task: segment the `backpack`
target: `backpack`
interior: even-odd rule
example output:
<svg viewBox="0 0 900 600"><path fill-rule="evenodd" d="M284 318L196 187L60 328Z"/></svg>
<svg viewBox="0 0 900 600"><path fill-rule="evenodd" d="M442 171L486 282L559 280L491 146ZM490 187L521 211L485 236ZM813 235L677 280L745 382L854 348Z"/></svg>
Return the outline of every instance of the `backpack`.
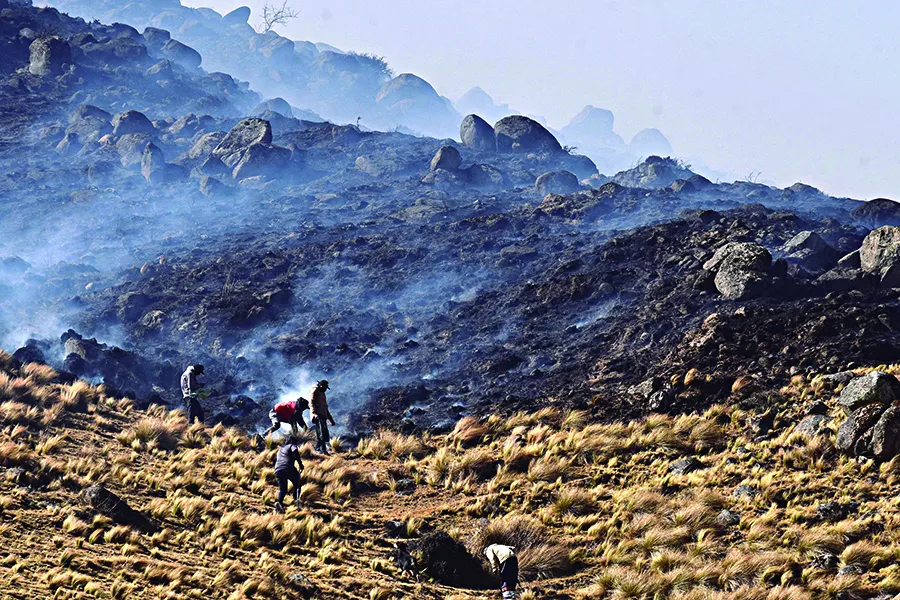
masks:
<svg viewBox="0 0 900 600"><path fill-rule="evenodd" d="M296 406L294 400L285 400L275 405L274 410L277 417L282 421L291 421L296 413Z"/></svg>

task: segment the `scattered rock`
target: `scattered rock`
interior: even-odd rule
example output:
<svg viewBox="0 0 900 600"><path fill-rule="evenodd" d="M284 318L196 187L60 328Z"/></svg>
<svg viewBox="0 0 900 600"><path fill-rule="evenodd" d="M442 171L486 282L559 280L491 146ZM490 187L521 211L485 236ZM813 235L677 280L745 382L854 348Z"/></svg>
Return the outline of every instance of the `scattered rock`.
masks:
<svg viewBox="0 0 900 600"><path fill-rule="evenodd" d="M727 509L723 509L715 518L715 522L722 527L731 527L736 526L740 523L741 517L740 515Z"/></svg>
<svg viewBox="0 0 900 600"><path fill-rule="evenodd" d="M743 484L735 488L733 495L737 497L743 497L752 498L758 495L758 491L756 487L751 485Z"/></svg>
<svg viewBox="0 0 900 600"><path fill-rule="evenodd" d="M703 468L703 463L695 457L687 457L674 462L669 468L669 472L674 475L685 475L689 473Z"/></svg>
<svg viewBox="0 0 900 600"><path fill-rule="evenodd" d="M811 272L823 272L835 265L839 257L840 253L832 247L817 233L810 231L803 231L795 236L781 247L780 251L785 259L790 263L799 265Z"/></svg>
<svg viewBox="0 0 900 600"><path fill-rule="evenodd" d="M826 571L832 571L836 569L839 563L838 557L828 552L816 554L810 561L810 566L815 569Z"/></svg>
<svg viewBox="0 0 900 600"><path fill-rule="evenodd" d="M820 414L811 414L800 421L794 429L794 433L805 435L811 437L827 434L831 432L826 427L830 420L827 416Z"/></svg>
<svg viewBox="0 0 900 600"><path fill-rule="evenodd" d="M860 505L856 502L841 503L835 501L823 502L816 507L816 515L818 519L825 521L834 522L842 520L851 514L856 512Z"/></svg>
<svg viewBox="0 0 900 600"><path fill-rule="evenodd" d="M430 170L433 171L440 169L451 171L456 171L461 166L462 160L459 152L454 146L443 146L437 151L430 164Z"/></svg>
<svg viewBox="0 0 900 600"><path fill-rule="evenodd" d="M578 191L581 187L577 177L571 172L562 170L545 173L539 176L535 183L535 188L542 196L551 193L562 194L566 194Z"/></svg>

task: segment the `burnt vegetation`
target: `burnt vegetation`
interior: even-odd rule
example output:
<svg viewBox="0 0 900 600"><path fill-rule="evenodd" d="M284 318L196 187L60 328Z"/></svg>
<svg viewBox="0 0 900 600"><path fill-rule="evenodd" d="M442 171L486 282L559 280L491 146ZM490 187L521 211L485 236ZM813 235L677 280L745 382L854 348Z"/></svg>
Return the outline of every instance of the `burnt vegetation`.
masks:
<svg viewBox="0 0 900 600"><path fill-rule="evenodd" d="M0 295L0 429L0 535L12 550L0 562L0 588L11 597L134 597L477 598L497 584L480 556L490 543L510 544L518 551L526 598L865 600L898 594L898 381L894 378L900 338L900 203L835 198L802 183L781 189L748 180L714 184L674 157L651 156L608 176L530 117L513 115L490 124L476 115L458 116L427 82L409 73L395 77L384 58L291 41L276 34L277 9L264 34L252 30L249 8L223 15L170 2L114 3L103 0L64 0L40 9L25 1L0 0ZM273 515L275 441L254 439L274 401L308 394L308 383L327 378L338 428L326 459L304 438L300 504ZM186 422L178 379L187 364L205 364L204 423ZM323 107L338 107L329 122L314 112Z"/></svg>

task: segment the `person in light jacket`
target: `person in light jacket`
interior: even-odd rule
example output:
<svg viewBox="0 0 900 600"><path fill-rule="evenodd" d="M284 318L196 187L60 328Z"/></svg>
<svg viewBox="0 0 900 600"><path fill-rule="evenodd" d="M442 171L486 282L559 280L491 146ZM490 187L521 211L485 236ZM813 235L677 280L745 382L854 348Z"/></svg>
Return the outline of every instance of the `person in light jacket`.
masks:
<svg viewBox="0 0 900 600"><path fill-rule="evenodd" d="M516 589L518 585L518 559L514 549L509 546L498 544L494 544L487 547L484 551L492 570L500 576L501 582L501 597L505 600L510 600L516 598Z"/></svg>
<svg viewBox="0 0 900 600"><path fill-rule="evenodd" d="M332 426L336 425L335 421L330 413L326 396L326 392L329 388L329 384L327 380L321 380L317 385L312 395L310 410L312 418L312 423L317 435L317 440L316 451L326 455L330 454L328 448L330 440L330 435L328 427L329 421Z"/></svg>

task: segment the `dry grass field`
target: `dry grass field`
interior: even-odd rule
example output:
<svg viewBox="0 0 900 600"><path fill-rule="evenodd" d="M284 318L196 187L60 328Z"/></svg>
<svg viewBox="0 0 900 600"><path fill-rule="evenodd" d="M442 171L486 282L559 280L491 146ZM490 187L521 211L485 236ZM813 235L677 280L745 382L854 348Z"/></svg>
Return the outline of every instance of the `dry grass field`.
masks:
<svg viewBox="0 0 900 600"><path fill-rule="evenodd" d="M775 425L766 436L749 425L761 413L717 405L702 414L675 416L654 415L629 423L595 424L587 414L548 407L529 414L462 419L450 435L415 437L383 431L349 448L334 440L335 455L322 460L306 443L300 507L289 502L286 515L274 515L274 446L254 450L246 434L224 427L188 426L183 413L155 407L139 412L130 400L115 400L85 383L59 384L51 368L35 365L16 366L2 354L0 366L0 591L0 598L348 598L378 600L394 598L465 599L500 597L493 589L467 589L435 583L426 568L419 582L401 575L391 560L386 521L403 521L400 535L413 541L430 530L444 530L478 556L485 544L505 540L518 548L524 580L522 597L631 600L821 599L852 600L900 595L900 459L881 464L839 456L833 449L834 431L842 418L833 401L836 390L819 378L798 378L777 393L766 416ZM159 525L154 531L140 531L92 511L82 490L99 482ZM793 432L805 411L815 400L826 403L830 420L823 434L811 437Z"/></svg>

